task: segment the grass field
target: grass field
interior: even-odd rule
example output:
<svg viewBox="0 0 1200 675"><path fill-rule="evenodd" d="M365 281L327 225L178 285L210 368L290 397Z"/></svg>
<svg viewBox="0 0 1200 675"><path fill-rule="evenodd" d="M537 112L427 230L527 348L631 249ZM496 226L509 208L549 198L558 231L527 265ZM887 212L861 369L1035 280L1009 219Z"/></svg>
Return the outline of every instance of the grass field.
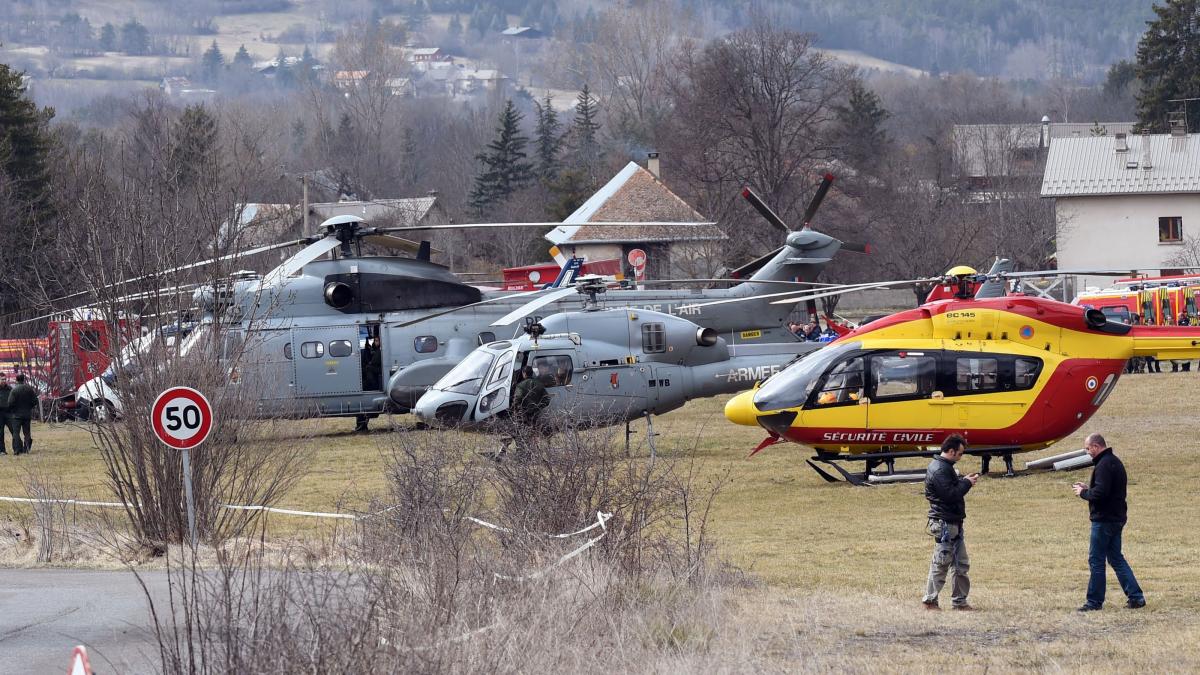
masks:
<svg viewBox="0 0 1200 675"><path fill-rule="evenodd" d="M724 399L697 402L656 422L662 453L697 443L702 471L715 478L728 470L733 480L719 496L713 519L721 553L755 582L737 596L736 624L725 631L751 641L767 668L814 670L1060 670L1184 672L1200 668L1200 529L1199 466L1195 460L1197 424L1192 394L1200 380L1198 373L1126 376L1086 429L1105 433L1130 472L1130 522L1125 535L1125 551L1147 595L1149 608L1136 612L1123 609L1124 599L1112 579L1105 612L1077 616L1087 578L1087 508L1068 488L1074 480L1086 480L1087 472L984 479L968 498L967 542L971 553L974 614L924 612L919 604L932 543L922 532L926 503L917 484L864 488L825 484L802 461L808 454L793 446L774 446L750 460L745 456L763 434L728 424L720 414ZM307 476L280 506L318 510L359 506L382 487L383 450L390 432L352 435L345 420L298 424L297 439L315 431L316 454ZM107 499L99 460L84 427L38 427L32 455L0 458L0 495L23 496L23 465L30 465L55 475L78 496ZM1044 454L1080 447L1074 437ZM310 522L292 518L284 528L290 533Z"/></svg>

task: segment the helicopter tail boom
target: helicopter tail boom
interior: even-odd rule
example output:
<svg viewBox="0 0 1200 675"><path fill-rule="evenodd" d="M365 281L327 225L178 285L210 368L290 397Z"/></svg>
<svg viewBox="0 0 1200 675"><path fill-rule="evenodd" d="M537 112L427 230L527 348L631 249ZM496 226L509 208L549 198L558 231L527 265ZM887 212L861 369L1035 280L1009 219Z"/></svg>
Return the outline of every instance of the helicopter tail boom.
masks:
<svg viewBox="0 0 1200 675"><path fill-rule="evenodd" d="M1200 358L1200 327L1194 326L1135 326L1131 332L1134 343L1132 357L1151 357L1162 360Z"/></svg>

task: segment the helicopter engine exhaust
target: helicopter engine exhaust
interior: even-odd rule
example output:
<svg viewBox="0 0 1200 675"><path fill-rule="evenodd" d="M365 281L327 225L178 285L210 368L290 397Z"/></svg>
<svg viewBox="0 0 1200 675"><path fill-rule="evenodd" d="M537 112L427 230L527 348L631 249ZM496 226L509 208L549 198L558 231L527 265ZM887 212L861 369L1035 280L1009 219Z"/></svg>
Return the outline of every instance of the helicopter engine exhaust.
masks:
<svg viewBox="0 0 1200 675"><path fill-rule="evenodd" d="M718 333L715 329L708 327L702 327L697 329L696 334L696 342L698 346L710 347L716 345L718 340Z"/></svg>
<svg viewBox="0 0 1200 675"><path fill-rule="evenodd" d="M354 293L350 286L342 282L331 282L325 285L323 296L326 303L336 309L342 309L348 306L352 302Z"/></svg>
<svg viewBox="0 0 1200 675"><path fill-rule="evenodd" d="M1104 327L1108 320L1104 313L1100 309L1088 309L1085 313L1085 320L1087 325L1091 328L1096 329L1100 329Z"/></svg>

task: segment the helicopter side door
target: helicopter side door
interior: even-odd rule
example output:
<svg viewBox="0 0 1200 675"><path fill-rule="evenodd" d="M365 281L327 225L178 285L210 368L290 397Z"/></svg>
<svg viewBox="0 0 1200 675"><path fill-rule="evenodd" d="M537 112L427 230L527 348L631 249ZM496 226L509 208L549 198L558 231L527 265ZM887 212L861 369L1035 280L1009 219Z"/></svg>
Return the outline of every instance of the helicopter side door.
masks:
<svg viewBox="0 0 1200 675"><path fill-rule="evenodd" d="M295 389L298 397L317 397L335 395L357 394L362 392L362 378L357 325L344 326L301 327L293 328L293 362L295 366Z"/></svg>
<svg viewBox="0 0 1200 675"><path fill-rule="evenodd" d="M578 365L573 351L555 349L543 351L532 351L527 353L524 365L533 367L533 376L540 380L550 396L549 409L542 414L567 413L575 414L578 404L576 385Z"/></svg>
<svg viewBox="0 0 1200 675"><path fill-rule="evenodd" d="M894 351L873 353L867 359L868 373L866 395L870 402L867 415L870 428L874 430L926 430L939 428L943 415L941 406L930 404L937 387L939 351Z"/></svg>

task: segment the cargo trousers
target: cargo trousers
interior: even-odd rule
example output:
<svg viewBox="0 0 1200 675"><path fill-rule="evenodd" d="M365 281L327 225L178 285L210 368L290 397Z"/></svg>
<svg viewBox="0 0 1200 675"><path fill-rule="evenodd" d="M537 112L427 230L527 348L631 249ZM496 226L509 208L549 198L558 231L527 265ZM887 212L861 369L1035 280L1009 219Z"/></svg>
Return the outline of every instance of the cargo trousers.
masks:
<svg viewBox="0 0 1200 675"><path fill-rule="evenodd" d="M935 546L931 562L925 595L922 601L927 604L936 604L940 593L946 582L948 572L953 572L952 593L952 602L954 606L965 606L970 589L969 570L969 560L962 523L950 523L935 519L929 519L927 527L928 533L935 538Z"/></svg>

